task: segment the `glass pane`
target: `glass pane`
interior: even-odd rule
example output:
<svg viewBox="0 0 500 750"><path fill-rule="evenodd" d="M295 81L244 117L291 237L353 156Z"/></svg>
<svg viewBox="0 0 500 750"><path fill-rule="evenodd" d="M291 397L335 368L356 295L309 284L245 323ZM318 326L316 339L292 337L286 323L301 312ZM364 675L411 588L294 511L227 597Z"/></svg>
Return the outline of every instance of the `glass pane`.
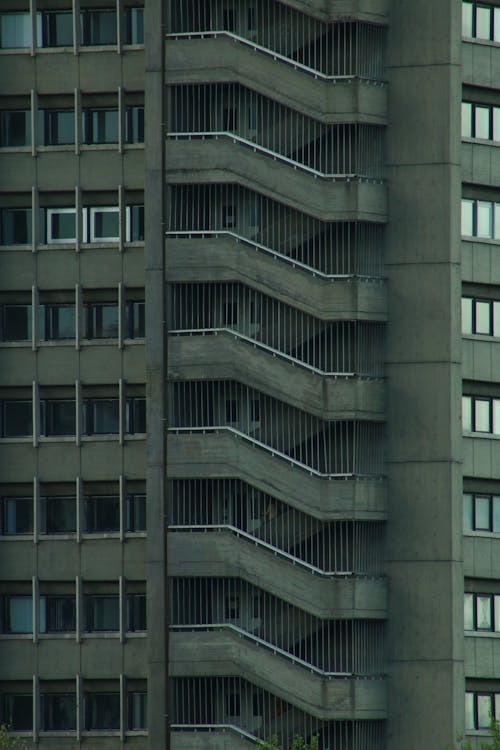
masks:
<svg viewBox="0 0 500 750"><path fill-rule="evenodd" d="M49 339L58 339L73 338L75 334L75 309L74 305L69 305L65 306L57 306L49 307L46 312L47 323L46 336Z"/></svg>
<svg viewBox="0 0 500 750"><path fill-rule="evenodd" d="M462 399L462 427L465 432L472 432L472 416L471 412L472 408L472 401L471 397L465 396Z"/></svg>
<svg viewBox="0 0 500 750"><path fill-rule="evenodd" d="M463 525L464 531L469 531L473 529L473 496L470 494L463 494Z"/></svg>
<svg viewBox="0 0 500 750"><path fill-rule="evenodd" d="M7 535L32 533L33 529L33 502L32 498L19 498L3 498L2 509L2 533Z"/></svg>
<svg viewBox="0 0 500 750"><path fill-rule="evenodd" d="M31 123L30 112L23 110L17 111L6 111L0 112L0 146L9 147L19 147L26 146L31 144Z"/></svg>
<svg viewBox="0 0 500 750"><path fill-rule="evenodd" d="M489 7L478 6L476 9L476 31L475 38L489 40L491 37L491 12Z"/></svg>
<svg viewBox="0 0 500 750"><path fill-rule="evenodd" d="M489 531L491 527L490 514L490 496L475 496L475 515L474 528L477 530Z"/></svg>
<svg viewBox="0 0 500 750"><path fill-rule="evenodd" d="M494 235L493 235L495 239L500 239L500 204L495 202L494 207L494 218L495 224L494 231Z"/></svg>
<svg viewBox="0 0 500 750"><path fill-rule="evenodd" d="M104 240L109 241L118 241L119 237L119 213L118 209L111 211L100 211L96 209L93 214L92 241L100 241Z"/></svg>
<svg viewBox="0 0 500 750"><path fill-rule="evenodd" d="M0 211L0 244L4 245L29 244L32 238L31 209L23 208L18 209L4 209Z"/></svg>
<svg viewBox="0 0 500 750"><path fill-rule="evenodd" d="M90 603L92 610L92 629L99 631L115 631L119 629L119 601L117 596L103 597L92 598Z"/></svg>
<svg viewBox="0 0 500 750"><path fill-rule="evenodd" d="M118 433L119 427L119 403L117 399L115 400L107 400L97 401L93 403L94 417L94 432L98 434L114 434Z"/></svg>
<svg viewBox="0 0 500 750"><path fill-rule="evenodd" d="M490 630L492 625L491 614L491 596L476 596L476 603L477 629L482 630Z"/></svg>
<svg viewBox="0 0 500 750"><path fill-rule="evenodd" d="M471 103L467 102L462 102L462 128L461 132L463 137L472 137L472 107Z"/></svg>
<svg viewBox="0 0 500 750"><path fill-rule="evenodd" d="M46 533L72 533L76 531L76 501L75 497L58 497L54 496L44 498L42 504L42 510L45 514L45 529Z"/></svg>
<svg viewBox="0 0 500 750"><path fill-rule="evenodd" d="M461 203L461 235L470 237L473 236L474 224L473 219L474 205L474 201L465 199L463 199Z"/></svg>
<svg viewBox="0 0 500 750"><path fill-rule="evenodd" d="M493 411L493 433L498 435L500 432L500 399L493 399L493 405L492 403Z"/></svg>
<svg viewBox="0 0 500 750"><path fill-rule="evenodd" d="M495 9L494 7L494 41L496 42L500 42L500 8L496 7Z"/></svg>
<svg viewBox="0 0 500 750"><path fill-rule="evenodd" d="M69 46L73 45L73 34L72 13L69 11L49 12L42 12L42 46L46 47Z"/></svg>
<svg viewBox="0 0 500 750"><path fill-rule="evenodd" d="M489 107L484 107L476 105L475 110L475 138L490 139L490 111Z"/></svg>
<svg viewBox="0 0 500 750"><path fill-rule="evenodd" d="M5 305L3 313L3 341L22 341L31 340L31 305Z"/></svg>
<svg viewBox="0 0 500 750"><path fill-rule="evenodd" d="M491 333L491 306L489 302L481 301L476 301L475 308L475 333L479 334L490 335Z"/></svg>
<svg viewBox="0 0 500 750"><path fill-rule="evenodd" d="M48 211L48 218L49 225L48 229L48 242L67 242L75 240L76 234L75 211L71 209L71 212L56 212Z"/></svg>
<svg viewBox="0 0 500 750"><path fill-rule="evenodd" d="M473 598L474 598L472 594L464 594L464 629L467 631L471 631L474 629L473 606Z"/></svg>
<svg viewBox="0 0 500 750"><path fill-rule="evenodd" d="M4 402L4 414L3 437L27 437L32 435L32 406L31 401L13 401L11 402Z"/></svg>
<svg viewBox="0 0 500 750"><path fill-rule="evenodd" d="M493 304L493 336L500 336L500 302L495 301Z"/></svg>
<svg viewBox="0 0 500 750"><path fill-rule="evenodd" d="M462 298L461 303L462 332L464 334L472 334L472 298Z"/></svg>
<svg viewBox="0 0 500 750"><path fill-rule="evenodd" d="M500 108L494 106L493 111L493 134L492 136L494 141L500 141ZM500 17L499 22L500 24Z"/></svg>
<svg viewBox="0 0 500 750"><path fill-rule="evenodd" d="M489 238L493 237L493 205L491 202L479 201L477 203L477 225L476 236L480 237Z"/></svg>
<svg viewBox="0 0 500 750"><path fill-rule="evenodd" d="M492 425L491 424L491 405L489 400L478 399L474 399L474 431L479 432L491 432Z"/></svg>
<svg viewBox="0 0 500 750"><path fill-rule="evenodd" d="M109 305L100 307L101 316L99 336L106 338L108 337L113 338L118 336L118 305Z"/></svg>
<svg viewBox="0 0 500 750"><path fill-rule="evenodd" d="M488 695L477 695L477 704L478 722L477 727L478 729L485 728L489 728L491 722L492 704L492 696Z"/></svg>
<svg viewBox="0 0 500 750"><path fill-rule="evenodd" d="M6 49L13 48L25 48L30 47L31 41L31 32L30 17L28 13L8 13L0 15L0 48Z"/></svg>
<svg viewBox="0 0 500 750"><path fill-rule="evenodd" d="M42 696L42 704L43 708L42 721L42 729L45 731L56 731L65 730L67 731L76 729L76 695L47 694Z"/></svg>
<svg viewBox="0 0 500 750"><path fill-rule="evenodd" d="M500 596L496 595L494 597L494 629L496 632L500 632Z"/></svg>
<svg viewBox="0 0 500 750"><path fill-rule="evenodd" d="M493 496L492 500L493 502L493 532L500 532L500 496Z"/></svg>
<svg viewBox="0 0 500 750"><path fill-rule="evenodd" d="M462 35L465 37L472 38L473 28L473 4L470 2L462 2Z"/></svg>
<svg viewBox="0 0 500 750"><path fill-rule="evenodd" d="M474 697L473 693L466 693L465 698L465 729L474 729Z"/></svg>
<svg viewBox="0 0 500 750"><path fill-rule="evenodd" d="M14 633L31 633L33 628L32 621L32 601L31 597L12 597L8 599L9 622L9 632Z"/></svg>

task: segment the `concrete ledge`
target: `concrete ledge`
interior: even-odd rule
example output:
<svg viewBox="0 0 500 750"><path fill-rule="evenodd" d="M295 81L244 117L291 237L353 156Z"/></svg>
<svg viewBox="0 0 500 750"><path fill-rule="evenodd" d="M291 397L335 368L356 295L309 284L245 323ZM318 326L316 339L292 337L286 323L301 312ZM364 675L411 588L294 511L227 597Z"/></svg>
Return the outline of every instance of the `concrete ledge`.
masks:
<svg viewBox="0 0 500 750"><path fill-rule="evenodd" d="M254 347L248 342L237 339L227 331L217 335L199 336L169 336L169 364L168 377L172 380L233 379L246 384L326 420L343 419L383 420L385 415L385 382L379 381L325 377L297 366L266 351Z"/></svg>
<svg viewBox="0 0 500 750"><path fill-rule="evenodd" d="M191 83L238 82L282 104L324 123L347 122L360 122L385 125L387 121L387 87L379 84L370 83L356 79L335 82L318 79L285 63L276 62L272 56L260 53L228 37L215 38L171 39L166 43L166 80L168 84Z"/></svg>
<svg viewBox="0 0 500 750"><path fill-rule="evenodd" d="M250 642L231 632L212 631L208 632L171 632L169 637L170 645L170 676L209 676L222 675L241 676L306 712L323 720L338 719L384 719L386 715L386 688L384 679L324 678L296 665L264 648L258 648Z"/></svg>
<svg viewBox="0 0 500 750"><path fill-rule="evenodd" d="M201 434L197 433L171 434L167 437L169 478L195 477L239 477L265 492L305 512L326 520L346 519L369 520L385 520L387 510L386 485L384 479L331 479L318 477L296 467L287 461L273 456L226 432Z"/></svg>
<svg viewBox="0 0 500 750"><path fill-rule="evenodd" d="M357 179L332 181L319 178L253 150L227 138L218 138L166 141L166 178L168 183L182 183L189 184L202 182L225 183L237 183L252 190L256 190L271 198L300 211L304 211L324 221L359 220L382 222L387 219L387 190L385 184L361 182Z"/></svg>
<svg viewBox="0 0 500 750"><path fill-rule="evenodd" d="M336 279L326 279L295 267L288 262L259 251L230 237L222 235L218 237L188 239L166 238L165 245L166 280L170 282L183 281L241 281L264 293L322 319L383 321L387 320L386 285L382 280Z"/></svg>
<svg viewBox="0 0 500 750"><path fill-rule="evenodd" d="M231 533L201 532L170 532L169 537L168 568L170 576L195 576L238 577L250 582L284 600L321 618L351 619L356 618L385 619L387 608L387 581L383 579L347 577L329 578L316 575L299 566L293 566L289 560L275 556L271 552L253 545Z"/></svg>

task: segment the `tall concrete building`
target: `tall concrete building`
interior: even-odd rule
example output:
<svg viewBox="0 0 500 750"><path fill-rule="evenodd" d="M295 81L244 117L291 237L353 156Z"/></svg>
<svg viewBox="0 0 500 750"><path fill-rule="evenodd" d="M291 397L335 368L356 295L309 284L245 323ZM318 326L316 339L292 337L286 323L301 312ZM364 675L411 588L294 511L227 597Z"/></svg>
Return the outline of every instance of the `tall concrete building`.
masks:
<svg viewBox="0 0 500 750"><path fill-rule="evenodd" d="M483 0L147 0L145 11L136 0L2 0L0 21L0 721L42 748L244 749L276 734L287 750L296 735L319 738L319 750L441 750L462 731L477 745L488 736L490 714L500 713L500 201L500 5Z"/></svg>

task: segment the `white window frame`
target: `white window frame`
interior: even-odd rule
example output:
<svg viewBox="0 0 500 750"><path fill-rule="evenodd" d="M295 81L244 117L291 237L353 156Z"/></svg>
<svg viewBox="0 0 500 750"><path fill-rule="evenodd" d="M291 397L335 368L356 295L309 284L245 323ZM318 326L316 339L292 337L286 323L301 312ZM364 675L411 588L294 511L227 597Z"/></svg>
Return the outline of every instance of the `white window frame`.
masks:
<svg viewBox="0 0 500 750"><path fill-rule="evenodd" d="M77 224L76 219L76 208L47 208L46 223L47 244L63 244L74 243L76 240L76 236L68 238L57 239L52 237L52 217L59 214L73 214L75 217L75 236Z"/></svg>
<svg viewBox="0 0 500 750"><path fill-rule="evenodd" d="M120 211L118 206L98 206L94 207L90 207L90 243L111 242L119 242L119 232L118 236L110 237L96 237L95 230L95 218L98 213L116 213L118 216L118 221L120 221ZM84 225L86 226L87 221L84 221Z"/></svg>

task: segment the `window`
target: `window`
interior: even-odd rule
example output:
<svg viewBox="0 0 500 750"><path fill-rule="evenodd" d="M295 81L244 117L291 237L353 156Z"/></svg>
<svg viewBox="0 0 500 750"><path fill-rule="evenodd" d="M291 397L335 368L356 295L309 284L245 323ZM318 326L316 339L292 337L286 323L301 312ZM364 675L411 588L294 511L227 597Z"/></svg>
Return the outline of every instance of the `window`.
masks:
<svg viewBox="0 0 500 750"><path fill-rule="evenodd" d="M0 13L0 49L14 49L27 48L31 46L31 21L29 13Z"/></svg>
<svg viewBox="0 0 500 750"><path fill-rule="evenodd" d="M73 496L44 496L41 501L41 508L42 512L41 516L42 531L48 534L71 533L75 533L76 529L76 498Z"/></svg>
<svg viewBox="0 0 500 750"><path fill-rule="evenodd" d="M226 400L225 405L226 419L226 423L234 423L238 421L238 402L235 400Z"/></svg>
<svg viewBox="0 0 500 750"><path fill-rule="evenodd" d="M118 207L96 207L90 209L90 242L117 242L119 239L119 211Z"/></svg>
<svg viewBox="0 0 500 750"><path fill-rule="evenodd" d="M81 35L82 45L86 46L107 45L114 45L117 41L117 31L116 14L115 10L107 9L86 9L81 12Z"/></svg>
<svg viewBox="0 0 500 750"><path fill-rule="evenodd" d="M129 434L141 434L146 432L146 402L144 397L133 397L127 398L126 405L126 432Z"/></svg>
<svg viewBox="0 0 500 750"><path fill-rule="evenodd" d="M464 629L467 631L491 631L500 632L500 596L491 594L480 594L466 593L464 596Z"/></svg>
<svg viewBox="0 0 500 750"><path fill-rule="evenodd" d="M31 400L11 400L1 402L1 436L6 438L19 437L31 437L33 433L32 422L32 404Z"/></svg>
<svg viewBox="0 0 500 750"><path fill-rule="evenodd" d="M147 692L130 692L128 696L128 726L129 730L142 730L146 729L147 723Z"/></svg>
<svg viewBox="0 0 500 750"><path fill-rule="evenodd" d="M239 693L228 693L226 696L226 711L229 716L240 716L240 697Z"/></svg>
<svg viewBox="0 0 500 750"><path fill-rule="evenodd" d="M69 46L73 45L73 24L71 11L42 11L40 15L41 19L40 24L40 32L38 42L39 46L44 47L54 47Z"/></svg>
<svg viewBox="0 0 500 750"><path fill-rule="evenodd" d="M224 131L233 132L237 130L237 121L238 119L237 114L237 109L232 107L228 107L223 109L223 113L222 128Z"/></svg>
<svg viewBox="0 0 500 750"><path fill-rule="evenodd" d="M500 399L484 397L468 396L463 396L462 401L462 408L463 430L466 432L475 432L495 434L500 434Z"/></svg>
<svg viewBox="0 0 500 750"><path fill-rule="evenodd" d="M144 531L146 530L146 496L143 494L129 494L127 497L126 509L127 513L127 531L131 532Z"/></svg>
<svg viewBox="0 0 500 750"><path fill-rule="evenodd" d="M1 306L0 314L1 336L2 341L30 341L32 337L32 310L30 304L6 304Z"/></svg>
<svg viewBox="0 0 500 750"><path fill-rule="evenodd" d="M89 339L106 338L117 338L119 325L119 309L117 303L102 303L88 303L85 305L86 315L86 337Z"/></svg>
<svg viewBox="0 0 500 750"><path fill-rule="evenodd" d="M237 302L227 302L223 304L223 325L237 325L238 319L238 306Z"/></svg>
<svg viewBox="0 0 500 750"><path fill-rule="evenodd" d="M469 493L463 495L464 523L464 531L471 531L500 532L500 496L485 494L475 494Z"/></svg>
<svg viewBox="0 0 500 750"><path fill-rule="evenodd" d="M126 109L126 143L144 143L144 106L128 106Z"/></svg>
<svg viewBox="0 0 500 750"><path fill-rule="evenodd" d="M9 245L30 244L32 240L32 215L31 208L2 208L0 211L0 245Z"/></svg>
<svg viewBox="0 0 500 750"><path fill-rule="evenodd" d="M223 30L235 32L235 13L233 8L229 7L223 7Z"/></svg>
<svg viewBox="0 0 500 750"><path fill-rule="evenodd" d="M467 334L494 336L500 336L500 301L464 297L462 300L462 333Z"/></svg>
<svg viewBox="0 0 500 750"><path fill-rule="evenodd" d="M118 110L116 109L101 109L85 110L83 113L83 140L85 144L113 144L118 143Z"/></svg>
<svg viewBox="0 0 500 750"><path fill-rule="evenodd" d="M240 613L239 596L225 596L225 620L234 620L240 618Z"/></svg>
<svg viewBox="0 0 500 750"><path fill-rule="evenodd" d="M54 596L48 595L40 597L40 603L39 626L41 633L75 632L76 628L76 603L75 596Z"/></svg>
<svg viewBox="0 0 500 750"><path fill-rule="evenodd" d="M4 110L0 112L0 147L21 147L31 145L31 118L29 110L14 110L12 111Z"/></svg>
<svg viewBox="0 0 500 750"><path fill-rule="evenodd" d="M31 731L33 719L33 699L31 693L23 694L2 694L0 703L1 709L0 724L5 724L13 731Z"/></svg>
<svg viewBox="0 0 500 750"><path fill-rule="evenodd" d="M482 139L494 141L500 141L500 107L482 104L476 104L469 102L462 102L462 137Z"/></svg>
<svg viewBox="0 0 500 750"><path fill-rule="evenodd" d="M127 233L126 231L127 241L133 242L144 241L144 205L127 206Z"/></svg>
<svg viewBox="0 0 500 750"><path fill-rule="evenodd" d="M0 500L0 533L4 535L29 534L33 533L33 499L30 497L2 497Z"/></svg>
<svg viewBox="0 0 500 750"><path fill-rule="evenodd" d="M127 631L135 632L136 631L146 631L146 594L129 594L127 597Z"/></svg>
<svg viewBox="0 0 500 750"><path fill-rule="evenodd" d="M57 340L74 338L75 334L75 306L72 304L44 304L39 306L39 338L42 340Z"/></svg>
<svg viewBox="0 0 500 750"><path fill-rule="evenodd" d="M39 145L48 146L69 145L75 143L75 115L73 110L39 110L38 115L38 141Z"/></svg>
<svg viewBox="0 0 500 750"><path fill-rule="evenodd" d="M144 301L132 301L127 303L126 308L126 326L127 338L133 339L140 338L144 338L145 332L145 305Z"/></svg>
<svg viewBox="0 0 500 750"><path fill-rule="evenodd" d="M89 435L98 434L118 434L119 430L119 400L116 398L93 398L84 400L84 433Z"/></svg>
<svg viewBox="0 0 500 750"><path fill-rule="evenodd" d="M46 213L47 227L47 243L64 243L75 242L76 238L76 213L75 208L58 208L54 209L47 209Z"/></svg>
<svg viewBox="0 0 500 750"><path fill-rule="evenodd" d="M53 693L41 694L41 725L42 731L70 731L76 729L76 695L71 693L61 694Z"/></svg>
<svg viewBox="0 0 500 750"><path fill-rule="evenodd" d="M491 716L498 718L500 714L500 694L496 693L466 692L465 717L465 729L489 729L491 724Z"/></svg>
<svg viewBox="0 0 500 750"><path fill-rule="evenodd" d="M41 412L41 435L46 436L71 436L75 435L76 425L76 405L74 399L59 399L51 400L47 399L40 402Z"/></svg>
<svg viewBox="0 0 500 750"><path fill-rule="evenodd" d="M462 35L467 38L483 40L500 41L500 8L475 2L462 2Z"/></svg>
<svg viewBox="0 0 500 750"><path fill-rule="evenodd" d="M222 228L227 229L236 227L236 205L226 205L222 207Z"/></svg>
<svg viewBox="0 0 500 750"><path fill-rule="evenodd" d="M135 8L131 7L127 7L125 10L125 19L126 29L125 44L131 44L140 45L144 44L144 8L140 7Z"/></svg>
<svg viewBox="0 0 500 750"><path fill-rule="evenodd" d="M113 632L119 630L119 599L117 595L88 595L86 598L86 605L87 619L86 630L90 632L95 632L108 631Z"/></svg>
<svg viewBox="0 0 500 750"><path fill-rule="evenodd" d="M120 528L120 509L118 496L89 496L84 499L85 530L90 533L107 532L117 532Z"/></svg>
<svg viewBox="0 0 500 750"><path fill-rule="evenodd" d="M117 730L120 726L120 696L118 692L112 693L86 693L84 697L85 730Z"/></svg>
<svg viewBox="0 0 500 750"><path fill-rule="evenodd" d="M500 239L500 203L468 199L462 199L462 235L488 239Z"/></svg>
<svg viewBox="0 0 500 750"><path fill-rule="evenodd" d="M2 633L23 634L32 633L33 629L33 601L31 596L17 596L5 595L2 599Z"/></svg>

